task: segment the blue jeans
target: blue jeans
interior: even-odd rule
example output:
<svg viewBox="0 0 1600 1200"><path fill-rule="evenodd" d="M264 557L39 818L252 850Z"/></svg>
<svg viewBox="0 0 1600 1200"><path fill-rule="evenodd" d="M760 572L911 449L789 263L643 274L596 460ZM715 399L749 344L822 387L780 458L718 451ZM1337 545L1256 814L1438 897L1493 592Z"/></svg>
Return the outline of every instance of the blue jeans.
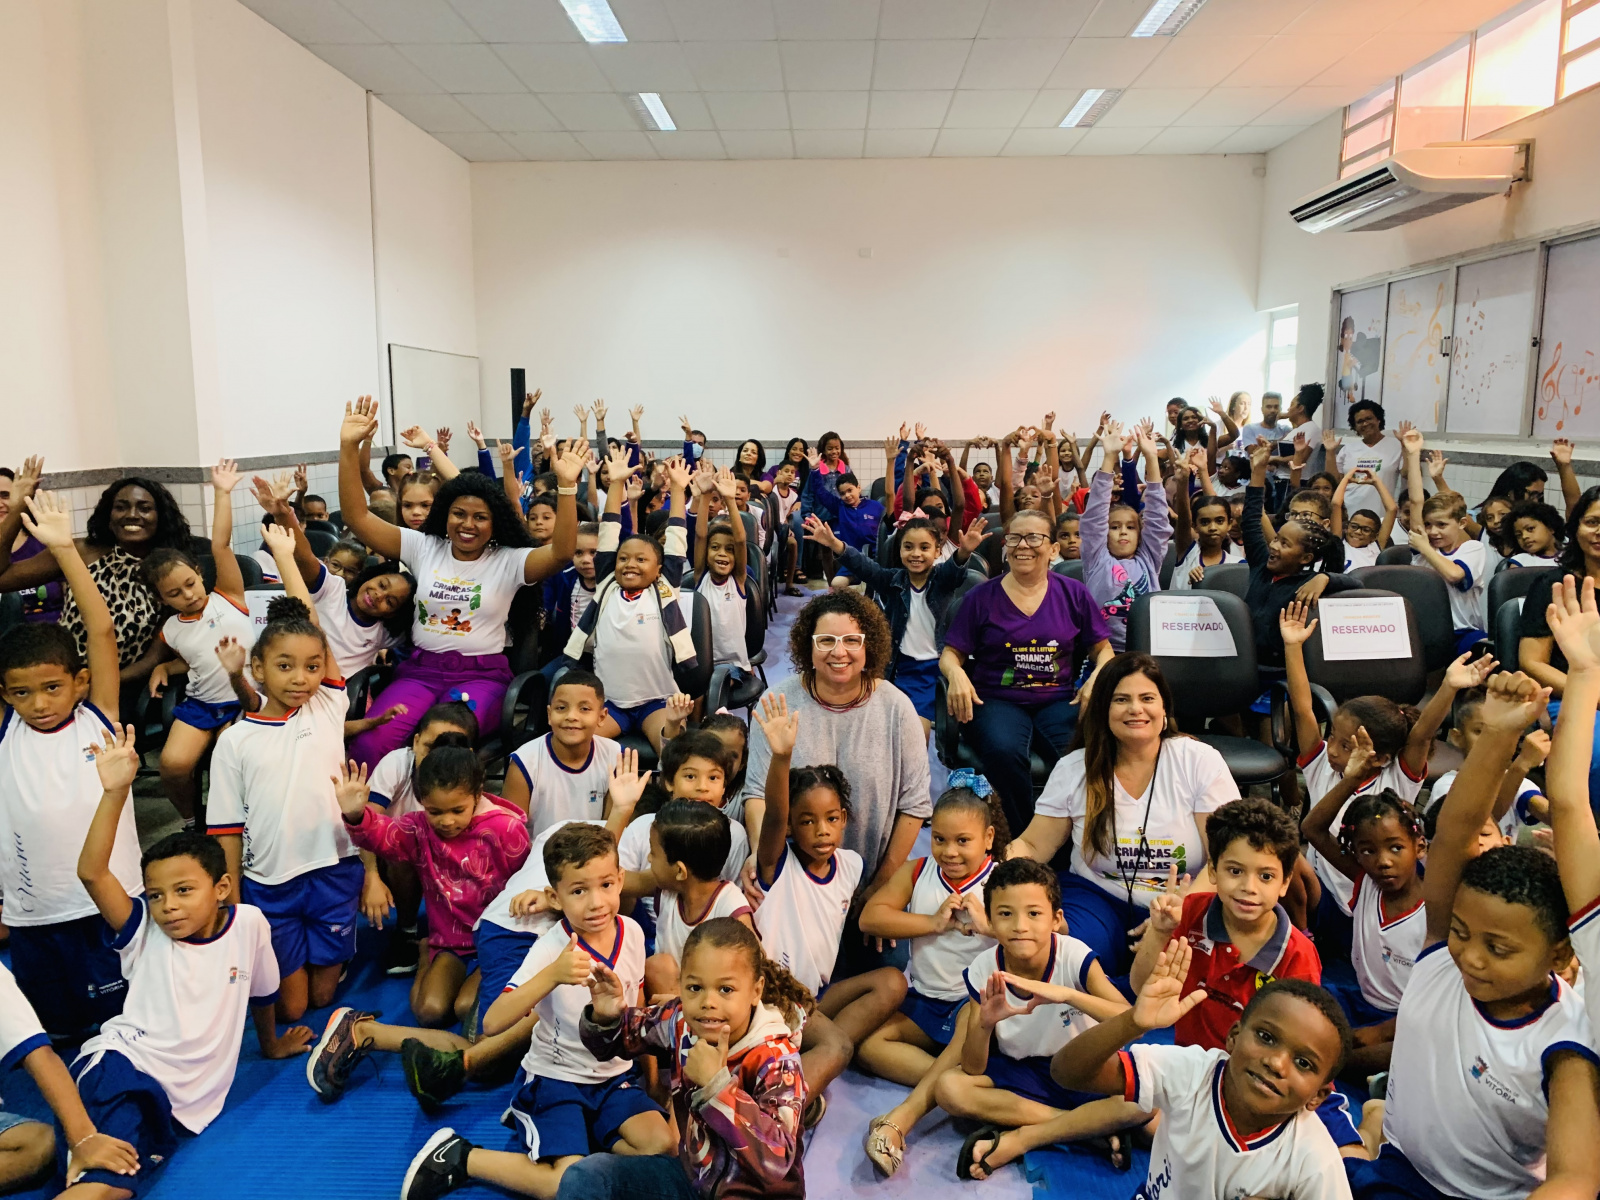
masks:
<svg viewBox="0 0 1600 1200"><path fill-rule="evenodd" d="M982 704L974 704L974 715L961 734L981 759L985 776L1001 797L1008 824L1015 835L1021 833L1033 815L1034 800L1030 753L1035 744L1049 766L1071 746L1079 711L1071 701L1063 699L1036 705L1023 705L1008 700L984 697Z"/></svg>
<svg viewBox="0 0 1600 1200"><path fill-rule="evenodd" d="M1589 779L1589 796L1592 809L1600 821L1600 713L1595 722ZM1561 706L1560 700L1550 701L1547 711L1553 728L1558 718Z"/></svg>
<svg viewBox="0 0 1600 1200"><path fill-rule="evenodd" d="M561 1177L557 1200L697 1200L696 1192L678 1158L666 1156L626 1156L611 1154L592 1154L571 1165Z"/></svg>

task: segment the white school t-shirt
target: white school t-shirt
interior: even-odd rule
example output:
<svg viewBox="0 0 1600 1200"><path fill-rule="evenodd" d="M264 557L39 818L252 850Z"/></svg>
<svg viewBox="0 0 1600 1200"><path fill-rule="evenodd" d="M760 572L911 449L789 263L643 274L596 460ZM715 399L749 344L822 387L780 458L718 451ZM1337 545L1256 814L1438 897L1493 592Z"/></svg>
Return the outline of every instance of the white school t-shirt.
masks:
<svg viewBox="0 0 1600 1200"><path fill-rule="evenodd" d="M618 839L619 862L624 872L650 872L650 833L655 817L654 813L635 818L629 823ZM731 848L720 877L726 881L737 882L741 871L750 854L748 835L742 823L730 819ZM654 894L640 898L639 903L653 918L657 910Z"/></svg>
<svg viewBox="0 0 1600 1200"><path fill-rule="evenodd" d="M1516 567L1523 567L1541 569L1550 569L1559 565L1559 555L1545 556L1522 552L1510 556L1510 562Z"/></svg>
<svg viewBox="0 0 1600 1200"><path fill-rule="evenodd" d="M587 609L593 603L597 588L585 584L580 577L574 584L570 597L570 607L571 623L568 635L578 628Z"/></svg>
<svg viewBox="0 0 1600 1200"><path fill-rule="evenodd" d="M390 818L396 818L408 812L420 811L420 804L415 794L414 780L415 766L415 752L407 745L388 753L374 766L368 779L369 789L368 800L384 808Z"/></svg>
<svg viewBox="0 0 1600 1200"><path fill-rule="evenodd" d="M1524 777L1512 804L1498 822L1498 826L1503 836L1515 841L1522 826L1535 826L1541 824L1528 807L1528 798L1542 794L1537 783ZM1430 810L1436 807L1449 792L1458 775L1458 771L1452 770L1439 777L1432 786L1428 804Z"/></svg>
<svg viewBox="0 0 1600 1200"><path fill-rule="evenodd" d="M589 989L584 986L560 984L533 1007L539 1018L521 1066L528 1077L552 1078L579 1084L602 1083L631 1069L633 1060L619 1057L601 1062L584 1046L579 1035L580 1018L592 999ZM621 979L625 1006L638 1003L646 959L643 929L629 917L617 916L615 940L609 957L600 953L580 937L579 944L598 962L606 963ZM509 993L533 978L565 951L574 935L564 918L540 936L504 990Z"/></svg>
<svg viewBox="0 0 1600 1200"><path fill-rule="evenodd" d="M717 664L730 664L745 670L750 668L746 639L747 613L747 599L739 592L733 575L718 584L707 571L700 581L697 591L707 599L712 632L713 662Z"/></svg>
<svg viewBox="0 0 1600 1200"><path fill-rule="evenodd" d="M1364 876L1355 881L1355 891L1350 911L1353 921L1351 960L1363 997L1374 1007L1390 1013L1397 1011L1412 971L1425 943L1426 931L1425 903L1420 899L1409 911L1385 915L1382 910L1381 892L1371 879Z"/></svg>
<svg viewBox="0 0 1600 1200"><path fill-rule="evenodd" d="M1557 1049L1570 1049L1595 1062L1594 1037L1581 1000L1570 986L1552 974L1549 998L1538 1012L1505 1025L1487 1018L1468 994L1445 942L1438 942L1423 951L1411 974L1398 1014L1386 1099L1383 1134L1438 1191L1475 1200L1522 1200L1545 1179L1545 1132L1548 1116L1547 1061Z"/></svg>
<svg viewBox="0 0 1600 1200"><path fill-rule="evenodd" d="M1440 552L1447 559L1463 569L1466 573L1463 579L1455 584L1447 584L1453 630L1459 631L1469 629L1486 630L1486 591L1490 568L1490 548L1483 541L1469 540L1447 554Z"/></svg>
<svg viewBox="0 0 1600 1200"><path fill-rule="evenodd" d="M681 894L666 892L658 893L655 944L656 953L669 955L676 961L681 962L683 949L689 935L698 925L713 918L751 916L752 911L739 886L722 880L710 903L698 915L684 912L684 899Z"/></svg>
<svg viewBox="0 0 1600 1200"><path fill-rule="evenodd" d="M353 610L345 580L323 566L311 594L317 616L342 677L347 678L372 665L380 652L395 645L397 641L382 621L362 617Z"/></svg>
<svg viewBox="0 0 1600 1200"><path fill-rule="evenodd" d="M595 624L593 657L594 673L604 682L608 701L620 708L632 708L654 700L666 699L677 692L661 618L660 601L655 588L647 588L631 599L619 588L613 590Z"/></svg>
<svg viewBox="0 0 1600 1200"><path fill-rule="evenodd" d="M1369 470L1382 482L1391 495L1397 495L1404 448L1394 436L1386 433L1375 446L1367 446L1360 437L1351 437L1343 441L1336 457L1336 473L1341 476L1357 467ZM1345 507L1351 513L1366 509L1381 514L1384 510L1382 498L1375 485L1351 483L1346 489Z"/></svg>
<svg viewBox="0 0 1600 1200"><path fill-rule="evenodd" d="M447 540L400 528L401 558L417 581L416 611L411 638L418 649L436 653L456 652L470 656L499 655L504 651L510 606L518 590L525 585L526 560L531 549L489 545L477 560L456 560Z"/></svg>
<svg viewBox="0 0 1600 1200"><path fill-rule="evenodd" d="M593 737L586 762L579 768L569 768L556 757L552 747L553 734L548 734L522 745L511 755L511 766L522 773L529 789L528 826L530 833L536 836L553 824L570 820L602 820L610 775L619 758L621 744L612 739L598 736Z"/></svg>
<svg viewBox="0 0 1600 1200"><path fill-rule="evenodd" d="M766 897L755 913L755 924L768 956L782 965L815 996L829 984L850 904L864 867L860 854L847 849L836 849L825 877L811 876L789 843L770 886L761 885Z"/></svg>
<svg viewBox="0 0 1600 1200"><path fill-rule="evenodd" d="M0 893L4 898L4 922L19 927L43 926L94 915L98 909L77 876L77 861L103 792L90 747L102 744L111 724L94 704L79 703L71 718L47 733L33 729L9 707L0 716ZM123 805L111 857L110 870L130 896L142 893L141 855L131 799Z"/></svg>
<svg viewBox="0 0 1600 1200"><path fill-rule="evenodd" d="M228 908L224 929L211 939L173 941L150 916L143 898L135 898L132 914L111 945L117 949L128 988L122 1013L103 1024L100 1033L84 1044L81 1057L108 1050L122 1053L135 1067L160 1083L171 1104L173 1117L190 1131L199 1134L221 1112L235 1074L248 1007L273 1003L279 987L279 973L267 919L258 908L241 902Z"/></svg>
<svg viewBox="0 0 1600 1200"><path fill-rule="evenodd" d="M1198 585L1192 583L1190 577L1194 568L1200 564L1202 551L1197 539L1190 547L1181 560L1176 563L1172 572L1169 587L1165 590L1194 590ZM1213 566L1237 563L1245 561L1243 553L1230 544L1224 546L1222 563Z"/></svg>
<svg viewBox="0 0 1600 1200"><path fill-rule="evenodd" d="M909 954L910 986L927 998L947 1001L965 999L967 994L964 972L976 955L995 946L994 938L973 934L969 919L958 912L958 924L940 934L917 937L911 940ZM911 897L906 912L933 917L952 894L966 895L974 891L982 899L984 886L995 865L987 856L982 866L969 878L959 881L948 880L932 858L917 859Z"/></svg>
<svg viewBox="0 0 1600 1200"><path fill-rule="evenodd" d="M927 582L921 589L908 585L908 599L907 622L900 642L899 654L919 662L935 660L940 656L935 636L935 620L927 601Z"/></svg>
<svg viewBox="0 0 1600 1200"><path fill-rule="evenodd" d="M274 584L281 583L281 579L276 561L271 552L262 548L254 552L253 557L261 569L264 583Z"/></svg>
<svg viewBox="0 0 1600 1200"><path fill-rule="evenodd" d="M517 895L532 890L544 890L549 884L543 856L544 847L555 831L572 822L559 821L539 833L532 842L529 854L522 867L510 877L498 895L484 908L474 929L485 922L514 932L531 934L538 937L555 925L561 914L549 911L525 916L513 916L510 910L511 900ZM600 820L585 823L604 825Z"/></svg>
<svg viewBox="0 0 1600 1200"><path fill-rule="evenodd" d="M1391 788L1405 801L1415 803L1426 776L1413 779L1407 772L1401 755L1395 755L1375 777L1362 784L1340 808L1330 827L1336 836L1346 811L1356 797ZM1302 756L1298 763L1306 782L1308 794L1308 810L1339 783L1342 777L1328 762L1326 741L1320 741ZM1346 913L1351 910L1354 893L1354 882L1332 866L1312 846L1306 845L1303 851L1325 888L1330 890Z"/></svg>
<svg viewBox="0 0 1600 1200"><path fill-rule="evenodd" d="M1580 978L1582 998L1592 1030L1600 1021L1600 896L1569 916L1569 936L1576 956L1582 969Z"/></svg>
<svg viewBox="0 0 1600 1200"><path fill-rule="evenodd" d="M994 1039L1000 1053L1014 1061L1051 1056L1075 1037L1098 1023L1090 1016L1070 1004L1041 1004L1031 1013L1008 1016L994 1027ZM1088 945L1075 938L1055 932L1042 981L1082 991L1088 990L1088 973L1098 956ZM995 972L1004 970L1004 950L998 945L975 956L963 974L968 998L979 1005L987 982ZM1026 1004L1032 996L1008 984L1008 989L1017 1004Z"/></svg>
<svg viewBox="0 0 1600 1200"><path fill-rule="evenodd" d="M1276 1200L1350 1200L1351 1192L1338 1148L1317 1114L1303 1110L1279 1125L1247 1137L1237 1131L1225 1107L1222 1079L1228 1058L1226 1051L1199 1047L1137 1043L1120 1052L1125 1074L1124 1097L1146 1112L1163 1113L1152 1143L1147 1179L1138 1194L1139 1200L1241 1200L1246 1197L1270 1197Z"/></svg>
<svg viewBox="0 0 1600 1200"><path fill-rule="evenodd" d="M4 1075L38 1049L50 1047L51 1042L43 1030L36 1014L16 983L13 975L4 964L0 964L0 1075Z"/></svg>
<svg viewBox="0 0 1600 1200"><path fill-rule="evenodd" d="M1206 846L1195 819L1241 796L1221 754L1209 745L1187 736L1165 738L1152 781L1144 796L1130 797L1118 779L1115 785L1114 825L1115 857L1096 853L1086 857L1086 815L1085 752L1077 749L1057 762L1036 804L1036 814L1073 821L1071 872L1091 881L1112 896L1128 900L1128 883L1132 884L1132 902L1145 908L1165 888L1170 864L1176 863L1179 874L1197 875L1207 862Z"/></svg>
<svg viewBox="0 0 1600 1200"><path fill-rule="evenodd" d="M226 671L216 653L216 647L223 638L233 637L248 651L255 639L254 623L248 611L220 592L209 593L205 607L193 617L174 615L164 622L159 637L188 667L186 694L188 698L211 704L237 703L237 698Z"/></svg>
<svg viewBox="0 0 1600 1200"><path fill-rule="evenodd" d="M243 875L255 883L275 885L356 855L336 797L333 776L345 758L343 728L349 701L342 682L324 681L309 702L278 719L248 713L219 737L213 758L208 809L209 832L217 836L241 834Z"/></svg>
<svg viewBox="0 0 1600 1200"><path fill-rule="evenodd" d="M1363 567L1376 565L1382 551L1376 539L1372 543L1359 547L1353 546L1347 541L1343 542L1345 558L1343 570L1347 572Z"/></svg>

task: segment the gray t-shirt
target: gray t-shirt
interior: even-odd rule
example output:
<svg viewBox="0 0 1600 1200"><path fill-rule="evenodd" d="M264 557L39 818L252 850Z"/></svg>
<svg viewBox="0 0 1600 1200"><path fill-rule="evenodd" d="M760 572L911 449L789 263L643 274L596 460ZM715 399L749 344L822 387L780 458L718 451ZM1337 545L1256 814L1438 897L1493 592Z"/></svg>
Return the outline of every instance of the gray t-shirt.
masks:
<svg viewBox="0 0 1600 1200"><path fill-rule="evenodd" d="M862 855L864 867L861 885L865 886L874 876L888 848L895 820L902 814L926 820L932 817L927 746L921 723L909 698L891 683L879 681L870 699L859 707L838 713L823 707L810 696L797 674L771 690L787 699L789 711L799 713L799 725L792 766L838 765L851 785L851 813L843 840L844 847ZM745 799L764 796L771 752L759 723L750 723L746 780L742 793L724 810L731 820L742 821Z"/></svg>

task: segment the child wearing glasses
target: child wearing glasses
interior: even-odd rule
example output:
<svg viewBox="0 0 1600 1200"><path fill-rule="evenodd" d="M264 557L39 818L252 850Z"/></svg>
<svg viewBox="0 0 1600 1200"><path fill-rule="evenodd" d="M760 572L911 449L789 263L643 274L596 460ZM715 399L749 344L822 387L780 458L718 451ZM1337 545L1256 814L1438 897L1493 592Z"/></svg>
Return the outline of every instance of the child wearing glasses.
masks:
<svg viewBox="0 0 1600 1200"><path fill-rule="evenodd" d="M1111 644L1118 653L1125 649L1127 620L1136 597L1161 590L1160 570L1173 529L1152 426L1146 420L1125 433L1116 421L1107 421L1101 433L1102 463L1092 483L1081 523L1084 578L1107 623ZM1120 470L1122 456L1136 447L1144 458L1145 474L1142 506L1136 507L1128 497L1114 503L1111 487Z"/></svg>

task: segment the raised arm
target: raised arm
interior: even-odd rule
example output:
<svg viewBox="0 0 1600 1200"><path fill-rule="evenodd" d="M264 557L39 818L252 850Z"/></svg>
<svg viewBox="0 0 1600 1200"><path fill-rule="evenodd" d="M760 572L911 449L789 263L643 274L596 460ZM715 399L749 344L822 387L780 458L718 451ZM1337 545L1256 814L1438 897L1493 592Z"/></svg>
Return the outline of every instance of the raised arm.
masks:
<svg viewBox="0 0 1600 1200"><path fill-rule="evenodd" d="M245 587L242 573L231 545L233 515L231 494L242 477L234 460L222 459L212 468L213 506L211 545L216 572L216 591L243 605ZM292 505L285 506L292 511Z"/></svg>
<svg viewBox="0 0 1600 1200"><path fill-rule="evenodd" d="M704 463L695 472L691 481L692 506L695 514L695 535L693 551L693 567L695 578L699 579L705 568L709 537L710 511L710 494L705 485L709 482L714 486L715 471Z"/></svg>
<svg viewBox="0 0 1600 1200"><path fill-rule="evenodd" d="M1377 537L1377 544L1381 549L1388 546L1397 515L1397 503L1380 477L1367 471L1368 476L1378 492L1384 507L1384 511Z"/></svg>
<svg viewBox="0 0 1600 1200"><path fill-rule="evenodd" d="M1463 654L1454 660L1446 670L1440 685L1423 709L1412 729L1402 756L1402 764L1412 778L1420 778L1426 770L1433 740L1451 710L1456 695L1461 691L1479 687L1498 664L1488 655L1469 662L1470 654Z"/></svg>
<svg viewBox="0 0 1600 1200"><path fill-rule="evenodd" d="M1341 476L1332 496L1331 505L1331 529L1334 536L1342 539L1344 535L1343 512L1348 485L1352 483L1358 470L1353 467Z"/></svg>
<svg viewBox="0 0 1600 1200"><path fill-rule="evenodd" d="M359 468L360 480L365 495L389 485L371 471L372 441L377 427L374 421L373 429L359 446Z"/></svg>
<svg viewBox="0 0 1600 1200"><path fill-rule="evenodd" d="M1314 805L1301 824L1301 831L1308 841L1336 870L1352 881L1360 879L1363 870L1352 856L1346 852L1336 832L1330 828L1344 803L1353 797L1370 763L1373 753L1371 740L1364 727L1357 726L1355 744L1341 779Z"/></svg>
<svg viewBox="0 0 1600 1200"><path fill-rule="evenodd" d="M501 463L501 476L503 489L512 505L520 511L521 503L521 483L516 466L517 447L512 442L499 442L497 448Z"/></svg>
<svg viewBox="0 0 1600 1200"><path fill-rule="evenodd" d="M90 747L102 785L102 797L90 824L77 865L78 876L103 918L114 932L120 932L132 914L133 902L111 868L111 860L121 815L139 767L139 756L135 746L135 731L131 725L118 732L106 732L104 743Z"/></svg>
<svg viewBox="0 0 1600 1200"><path fill-rule="evenodd" d="M401 432L401 437L404 444L427 455L433 472L446 482L460 474L459 468L450 460L445 449L435 437L431 437L422 427L414 425Z"/></svg>
<svg viewBox="0 0 1600 1200"><path fill-rule="evenodd" d="M1015 514L1013 452L1020 430L1009 433L1002 437L996 447L996 474L999 491L1000 523L1002 529L1008 528L1011 520Z"/></svg>
<svg viewBox="0 0 1600 1200"><path fill-rule="evenodd" d="M362 479L361 447L370 439L378 426L377 407L370 396L361 396L352 404L347 403L340 431L340 453L338 483L342 519L361 541L385 558L398 559L401 553L400 528L371 513Z"/></svg>
<svg viewBox="0 0 1600 1200"><path fill-rule="evenodd" d="M1232 444L1238 440L1240 435L1240 428L1218 397L1211 397L1208 403L1212 411L1219 417L1223 424L1223 430L1207 440L1215 450L1219 450Z"/></svg>
<svg viewBox="0 0 1600 1200"><path fill-rule="evenodd" d="M42 474L43 456L27 456L20 472L13 480L11 505L4 519L0 521L0 577L4 576L11 566L11 551L22 529L22 516L25 510L25 501L36 492ZM53 561L48 555L43 556L53 568Z"/></svg>
<svg viewBox="0 0 1600 1200"><path fill-rule="evenodd" d="M1588 779L1591 767L1593 723L1600 698L1600 616L1597 612L1593 579L1584 578L1580 592L1571 574L1552 590L1552 601L1546 613L1550 628L1568 661L1566 684L1545 773L1545 793L1549 800L1554 851L1569 909L1574 915L1600 897L1600 839L1590 801Z"/></svg>
<svg viewBox="0 0 1600 1200"><path fill-rule="evenodd" d="M311 622L320 627L320 621L307 583L295 559L296 536L294 531L282 524L276 524L262 526L263 539L277 566L286 595L299 599L307 608Z"/></svg>
<svg viewBox="0 0 1600 1200"><path fill-rule="evenodd" d="M26 501L27 514L23 519L24 529L48 549L77 602L85 629L87 665L90 673L89 698L113 724L118 718L121 684L118 649L114 624L110 609L91 576L72 536L71 513L65 501L48 492L38 491Z"/></svg>
<svg viewBox="0 0 1600 1200"><path fill-rule="evenodd" d="M771 887L784 855L788 837L789 773L791 760L797 738L799 713L789 713L785 695L769 693L763 697L761 715L754 718L764 733L771 752L766 780L765 807L757 852L757 868L760 882L765 887Z"/></svg>
<svg viewBox="0 0 1600 1200"><path fill-rule="evenodd" d="M1297 750L1302 757L1322 740L1320 725L1316 717L1311 688L1304 661L1303 646L1315 630L1318 620L1309 617L1310 605L1299 601L1292 601L1279 612L1280 633L1283 643L1291 712L1294 720Z"/></svg>
<svg viewBox="0 0 1600 1200"><path fill-rule="evenodd" d="M551 542L547 545L530 550L525 559L524 581L528 584L537 583L561 570L571 560L575 550L578 521L576 496L578 479L588 458L589 444L585 439L579 438L568 442L566 449L551 463L557 478L557 520ZM612 493L624 493L627 467L622 467L623 477L614 481Z"/></svg>
<svg viewBox="0 0 1600 1200"><path fill-rule="evenodd" d="M728 515L733 536L735 568L733 575L736 588L741 596L746 595L748 577L746 528L740 511L737 507L737 482L730 468L723 467L716 472L714 485L723 502L724 508Z"/></svg>
<svg viewBox="0 0 1600 1200"><path fill-rule="evenodd" d="M252 479L252 493L262 509L273 516L274 522L290 531L294 538L293 561L297 571L309 589L320 577L323 565L308 541L298 516L288 504L274 495L270 482L259 475Z"/></svg>
<svg viewBox="0 0 1600 1200"><path fill-rule="evenodd" d="M1557 470L1563 496L1566 514L1569 520L1577 506L1582 490L1572 464L1574 449L1573 442L1564 438L1557 438L1552 444L1549 452Z"/></svg>

